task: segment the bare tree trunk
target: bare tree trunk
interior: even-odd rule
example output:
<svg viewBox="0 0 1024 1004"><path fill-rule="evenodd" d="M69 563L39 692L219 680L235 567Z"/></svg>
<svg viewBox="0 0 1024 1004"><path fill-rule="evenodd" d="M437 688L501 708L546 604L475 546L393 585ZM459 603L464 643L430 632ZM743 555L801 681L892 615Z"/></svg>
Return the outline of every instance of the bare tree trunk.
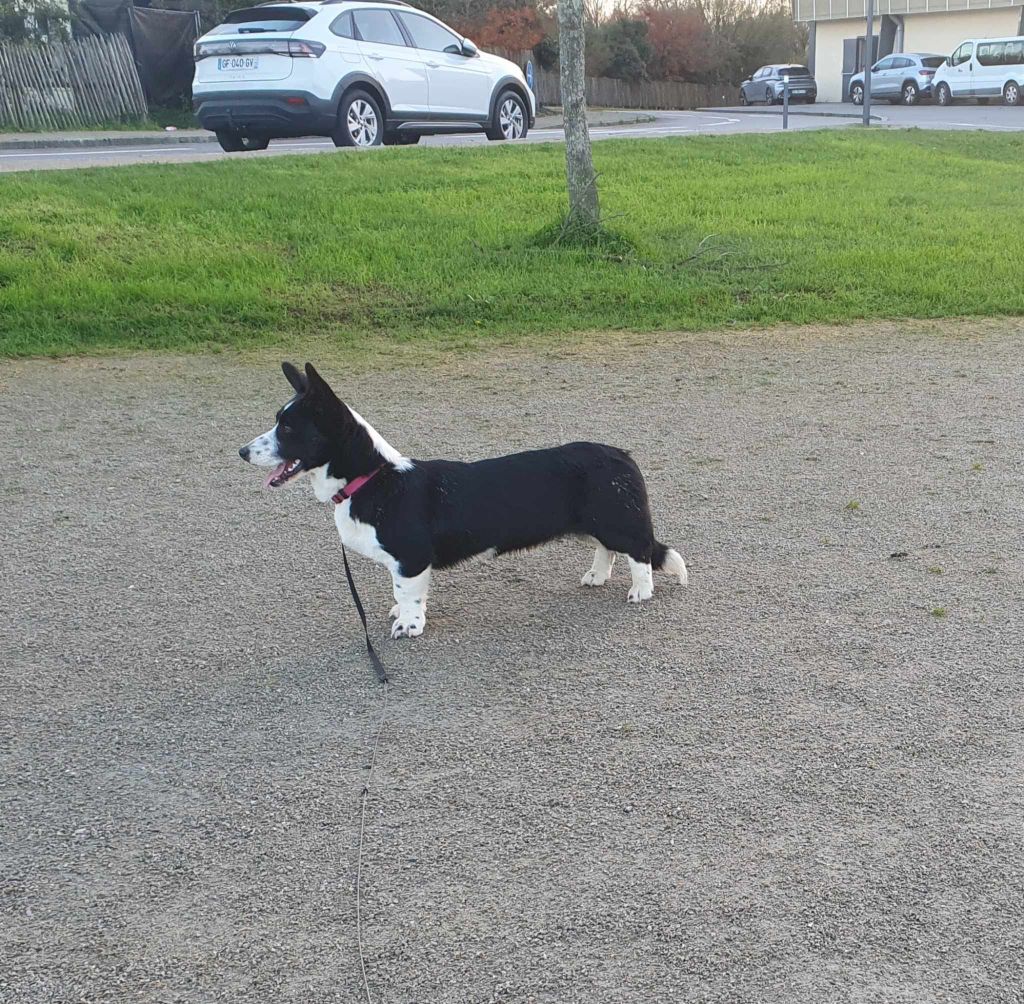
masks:
<svg viewBox="0 0 1024 1004"><path fill-rule="evenodd" d="M558 0L560 78L566 146L566 157L570 220L589 226L596 226L599 222L599 202L591 151L591 145L586 117L584 0Z"/></svg>

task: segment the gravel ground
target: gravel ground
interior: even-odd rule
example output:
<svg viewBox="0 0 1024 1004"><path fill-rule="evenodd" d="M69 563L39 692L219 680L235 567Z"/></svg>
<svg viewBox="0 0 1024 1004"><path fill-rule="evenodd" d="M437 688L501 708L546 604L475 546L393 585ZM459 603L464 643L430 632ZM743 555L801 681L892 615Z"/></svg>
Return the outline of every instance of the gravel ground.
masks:
<svg viewBox="0 0 1024 1004"><path fill-rule="evenodd" d="M692 569L688 591L660 582L651 603L627 606L624 567L602 591L578 586L591 552L578 541L438 575L426 634L416 641L386 642L387 574L357 559L355 571L394 684L368 811L364 884L366 962L374 1001L400 1002L971 1002L1021 1001L1024 984L1024 801L1021 709L1024 363L1019 322L976 325L881 325L846 330L618 338L602 347L490 352L374 373L322 367L388 438L413 455L476 457L584 436L631 447L648 476L658 536L681 550ZM359 1002L353 895L359 796L381 705L345 586L330 515L306 490L268 495L234 449L266 426L288 389L273 365L225 357L17 362L0 367L3 425L14 450L3 472L2 691L0 1001Z"/></svg>

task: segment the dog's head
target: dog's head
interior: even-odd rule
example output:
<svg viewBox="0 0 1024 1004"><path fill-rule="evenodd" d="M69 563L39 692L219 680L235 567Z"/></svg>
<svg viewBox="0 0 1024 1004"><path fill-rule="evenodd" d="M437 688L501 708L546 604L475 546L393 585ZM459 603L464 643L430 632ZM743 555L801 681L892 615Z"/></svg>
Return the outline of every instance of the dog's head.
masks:
<svg viewBox="0 0 1024 1004"><path fill-rule="evenodd" d="M344 407L331 389L311 364L307 363L304 374L288 362L283 362L282 371L296 393L277 413L275 427L239 449L239 454L243 459L257 466L273 468L265 480L265 487L278 488L292 481L302 474L327 464L333 459L332 432L343 418Z"/></svg>

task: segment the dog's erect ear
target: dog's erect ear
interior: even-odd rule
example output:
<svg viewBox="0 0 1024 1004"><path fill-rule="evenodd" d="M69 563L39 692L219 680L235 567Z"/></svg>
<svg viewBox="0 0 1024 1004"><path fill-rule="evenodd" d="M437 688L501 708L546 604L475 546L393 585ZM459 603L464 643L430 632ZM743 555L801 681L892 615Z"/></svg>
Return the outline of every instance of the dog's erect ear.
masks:
<svg viewBox="0 0 1024 1004"><path fill-rule="evenodd" d="M286 378L295 391L301 394L307 389L307 383L306 379L300 371L290 363L286 361L282 363L282 370Z"/></svg>
<svg viewBox="0 0 1024 1004"><path fill-rule="evenodd" d="M305 366L305 371L307 383L310 392L315 394L326 400L336 399L334 392L313 366L311 363L307 362Z"/></svg>

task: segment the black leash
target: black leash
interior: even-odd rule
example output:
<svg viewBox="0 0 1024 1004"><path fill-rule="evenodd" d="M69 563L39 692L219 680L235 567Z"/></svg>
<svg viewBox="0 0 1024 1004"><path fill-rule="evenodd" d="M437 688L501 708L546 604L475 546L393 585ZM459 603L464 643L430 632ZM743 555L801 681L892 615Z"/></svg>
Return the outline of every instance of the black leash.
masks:
<svg viewBox="0 0 1024 1004"><path fill-rule="evenodd" d="M342 545L344 566L352 597L363 626L367 650L377 676L382 686L384 700L372 750L367 776L360 795L360 817L355 890L356 901L355 912L358 952L362 985L367 1004L373 1004L367 977L362 927L362 871L367 803L377 759L377 752L384 726L388 703L388 677L386 669L376 652L369 637L365 611L355 586L344 545Z"/></svg>
<svg viewBox="0 0 1024 1004"><path fill-rule="evenodd" d="M360 799L360 817L355 888L355 912L358 953L362 985L367 1004L374 1004L371 994L367 975L362 923L362 874L367 802L370 791L377 759L378 748L384 727L388 704L388 685L385 679L382 684L384 698L365 783L362 789Z"/></svg>
<svg viewBox="0 0 1024 1004"><path fill-rule="evenodd" d="M369 638L366 615L355 585L347 557L347 553L343 543L342 545L343 557L345 570L352 597L363 626L367 650L378 679L385 686L388 682L387 670L377 654Z"/></svg>

